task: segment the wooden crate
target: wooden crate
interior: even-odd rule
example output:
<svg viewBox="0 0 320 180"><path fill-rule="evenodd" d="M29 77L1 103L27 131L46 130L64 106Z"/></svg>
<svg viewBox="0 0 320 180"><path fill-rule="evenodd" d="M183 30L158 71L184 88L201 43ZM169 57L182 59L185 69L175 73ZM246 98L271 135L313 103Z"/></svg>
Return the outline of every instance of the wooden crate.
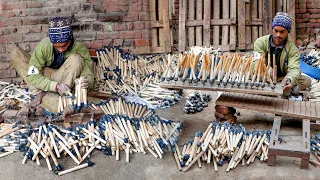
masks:
<svg viewBox="0 0 320 180"><path fill-rule="evenodd" d="M173 48L173 44L172 23L172 12L174 5L174 0L150 0L150 10L151 32L151 38L150 53L155 53L172 52Z"/></svg>
<svg viewBox="0 0 320 180"><path fill-rule="evenodd" d="M224 51L235 50L236 46L236 18L237 0L179 0L179 51L183 52L189 48L187 47L198 46L205 46L209 47L211 45L217 49L218 48Z"/></svg>

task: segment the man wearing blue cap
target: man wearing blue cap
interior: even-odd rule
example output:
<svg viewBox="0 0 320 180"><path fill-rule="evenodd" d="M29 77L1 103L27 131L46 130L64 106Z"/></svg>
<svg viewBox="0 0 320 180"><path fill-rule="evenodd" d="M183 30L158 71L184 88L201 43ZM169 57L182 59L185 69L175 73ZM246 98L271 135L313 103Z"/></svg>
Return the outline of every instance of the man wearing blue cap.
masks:
<svg viewBox="0 0 320 180"><path fill-rule="evenodd" d="M48 37L43 39L35 48L31 56L18 47L13 49L10 54L11 58L11 63L18 73L27 83L29 89L32 94L35 95L35 99L30 106L37 107L42 101L42 105L49 110L56 113L58 110L58 95L66 95L74 85L76 79L85 76L84 80L81 84L82 87L92 89L94 81L93 72L93 63L88 50L83 44L73 38L73 35L71 26L71 18L65 17L57 17L50 19L49 24ZM54 93L46 93L49 92L58 92L58 94Z"/></svg>
<svg viewBox="0 0 320 180"><path fill-rule="evenodd" d="M283 79L281 83L283 87L285 96L289 96L292 89L294 89L295 92L300 89L305 89L310 87L311 81L310 77L301 74L299 57L300 57L299 51L295 44L288 38L288 33L290 33L292 20L291 15L283 12L278 12L274 18L272 24L272 34L261 37L256 40L254 44L254 60L255 58L254 67L255 68L257 62L256 60L260 59L261 54L269 52L271 55L275 54L275 60L277 68L277 76L279 80ZM274 67L272 63L272 67ZM273 71L272 69L269 71Z"/></svg>

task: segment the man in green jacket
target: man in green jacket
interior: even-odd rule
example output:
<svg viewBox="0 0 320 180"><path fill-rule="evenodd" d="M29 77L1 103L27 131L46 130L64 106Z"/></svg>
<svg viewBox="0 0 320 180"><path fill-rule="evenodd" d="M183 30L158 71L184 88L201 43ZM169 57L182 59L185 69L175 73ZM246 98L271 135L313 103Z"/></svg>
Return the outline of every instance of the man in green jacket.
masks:
<svg viewBox="0 0 320 180"><path fill-rule="evenodd" d="M311 81L310 77L301 74L299 56L300 58L299 50L295 45L288 37L288 33L290 33L291 27L291 17L288 13L278 12L274 18L272 24L272 28L273 34L264 36L257 39L254 44L254 60L255 58L254 68L256 64L258 59L260 58L261 54L269 52L271 53L271 59L273 54L275 54L275 60L277 68L277 74L278 80L282 80L281 84L282 84L285 96L289 96L292 89L297 89L295 90L304 89L310 87Z"/></svg>
<svg viewBox="0 0 320 180"><path fill-rule="evenodd" d="M80 79L85 79L81 84L82 88L87 88L92 89L94 81L93 72L93 63L88 50L83 44L73 38L73 35L71 26L71 19L67 17L57 17L50 19L49 24L48 37L43 39L35 48L31 56L18 47L13 49L10 54L11 58L11 63L18 73L24 80L27 83L29 90L35 97L31 104L31 109L38 109L40 102L47 109L52 112L57 113L58 109L59 95L67 95L67 92L74 87L77 78L86 77Z"/></svg>

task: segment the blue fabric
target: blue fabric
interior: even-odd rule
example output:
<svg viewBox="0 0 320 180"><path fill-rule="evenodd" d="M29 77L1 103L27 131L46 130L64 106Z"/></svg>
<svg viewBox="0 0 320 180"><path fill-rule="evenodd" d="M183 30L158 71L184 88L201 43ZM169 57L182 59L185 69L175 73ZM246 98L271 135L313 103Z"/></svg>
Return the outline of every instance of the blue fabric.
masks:
<svg viewBox="0 0 320 180"><path fill-rule="evenodd" d="M48 33L50 40L51 43L62 43L67 42L72 39L73 39L72 29L70 25L71 25L71 19L67 17L55 17L50 20Z"/></svg>
<svg viewBox="0 0 320 180"><path fill-rule="evenodd" d="M53 49L54 59L52 63L49 67L53 69L59 69L65 61L66 60L65 55L66 54L61 53L53 47L54 51ZM69 46L67 51L71 50L73 46L74 41L72 40L70 45Z"/></svg>
<svg viewBox="0 0 320 180"><path fill-rule="evenodd" d="M291 30L292 19L290 14L282 12L278 12L274 18L272 24L272 28L274 28L276 26L281 26L285 28L290 32Z"/></svg>

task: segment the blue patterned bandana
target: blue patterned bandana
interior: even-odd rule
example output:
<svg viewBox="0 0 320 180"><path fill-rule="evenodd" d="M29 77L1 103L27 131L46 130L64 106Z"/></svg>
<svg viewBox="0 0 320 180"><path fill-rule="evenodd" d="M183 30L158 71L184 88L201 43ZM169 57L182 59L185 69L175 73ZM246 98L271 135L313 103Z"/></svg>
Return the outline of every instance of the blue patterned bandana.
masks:
<svg viewBox="0 0 320 180"><path fill-rule="evenodd" d="M49 20L49 28L48 33L51 43L62 43L67 42L73 38L71 24L71 19L67 17L56 17Z"/></svg>
<svg viewBox="0 0 320 180"><path fill-rule="evenodd" d="M282 12L278 12L274 18L272 24L272 29L276 26L281 26L287 29L290 34L291 29L292 19L290 14Z"/></svg>

